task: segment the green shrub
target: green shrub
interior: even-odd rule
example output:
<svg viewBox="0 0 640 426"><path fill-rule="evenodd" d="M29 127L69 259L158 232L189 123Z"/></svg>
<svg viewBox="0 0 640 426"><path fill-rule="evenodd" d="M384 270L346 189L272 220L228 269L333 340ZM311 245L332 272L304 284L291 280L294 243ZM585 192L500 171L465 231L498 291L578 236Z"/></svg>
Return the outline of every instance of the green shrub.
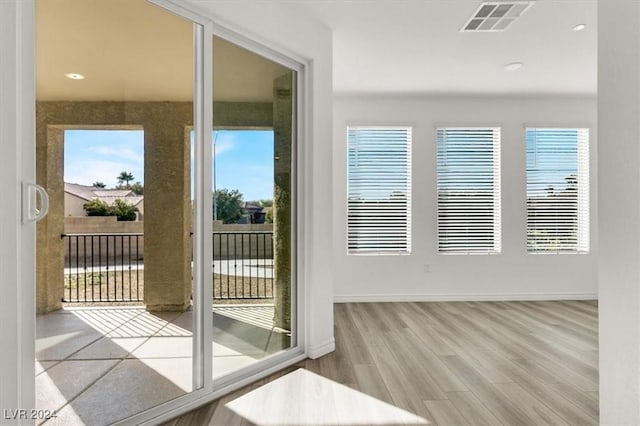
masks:
<svg viewBox="0 0 640 426"><path fill-rule="evenodd" d="M136 221L138 209L134 206L121 199L116 199L113 206L110 206L105 202L98 199L94 199L84 204L83 206L88 216L117 216L117 221Z"/></svg>

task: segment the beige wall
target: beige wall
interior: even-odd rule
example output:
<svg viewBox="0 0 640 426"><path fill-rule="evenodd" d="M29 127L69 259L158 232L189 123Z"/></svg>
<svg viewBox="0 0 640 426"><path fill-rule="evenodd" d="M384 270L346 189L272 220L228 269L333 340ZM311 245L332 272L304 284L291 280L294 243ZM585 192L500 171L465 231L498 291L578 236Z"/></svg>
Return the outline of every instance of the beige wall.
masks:
<svg viewBox="0 0 640 426"><path fill-rule="evenodd" d="M37 311L43 313L60 308L63 289L64 245L61 237L64 226L64 130L69 129L121 129L126 128L145 129L145 204L152 206L145 216L144 226L149 228L145 236L148 244L144 262L149 270L145 277L145 301L150 310L180 310L190 304L191 282L190 206L189 199L189 154L188 131L192 124L192 103L186 102L36 102L36 148L37 182L47 190L50 196L50 214L37 225Z"/></svg>
<svg viewBox="0 0 640 426"><path fill-rule="evenodd" d="M218 260L237 259L272 259L274 255L273 252L273 224L224 224L220 221L214 221L213 226L213 249L214 259Z"/></svg>
<svg viewBox="0 0 640 426"><path fill-rule="evenodd" d="M85 256L88 264L99 265L141 262L144 258L144 249L143 222L135 221L118 221L115 216L107 217L64 217L64 234L69 235L63 239L64 267L83 266ZM86 234L82 236L76 236L72 234Z"/></svg>
<svg viewBox="0 0 640 426"><path fill-rule="evenodd" d="M117 221L116 216L100 217L64 217L64 234L83 233L91 234L104 233L116 233L120 234L129 233L143 233L143 223L134 221Z"/></svg>
<svg viewBox="0 0 640 426"><path fill-rule="evenodd" d="M64 217L64 233L143 233L143 223L131 221L117 221L116 216L102 217ZM273 230L273 224L224 224L220 221L213 221L213 228L214 232L269 232Z"/></svg>
<svg viewBox="0 0 640 426"><path fill-rule="evenodd" d="M87 216L83 206L87 201L70 193L64 192L64 216L67 217L71 216L74 217L78 217Z"/></svg>
<svg viewBox="0 0 640 426"><path fill-rule="evenodd" d="M223 224L218 221L214 223L214 234L213 239L215 259L273 259L272 224ZM120 235L144 233L144 226L143 222L118 221L113 217L65 217L64 222L64 234L86 234L97 235L116 234ZM106 253L106 237L99 238L96 236L92 237L77 237L68 237L64 239L63 244L65 267L74 266L78 257L82 258L85 250L87 255L102 253ZM112 243L116 240L109 236L109 254L121 259L142 261L144 257L144 235L139 235L123 238L117 237L117 244Z"/></svg>

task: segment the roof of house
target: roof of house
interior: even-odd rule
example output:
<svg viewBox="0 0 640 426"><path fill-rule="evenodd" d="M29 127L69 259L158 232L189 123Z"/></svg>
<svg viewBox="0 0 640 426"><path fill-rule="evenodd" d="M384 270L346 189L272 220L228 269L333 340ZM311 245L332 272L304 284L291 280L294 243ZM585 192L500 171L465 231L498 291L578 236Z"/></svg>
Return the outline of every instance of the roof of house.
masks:
<svg viewBox="0 0 640 426"><path fill-rule="evenodd" d="M263 211L263 207L259 205L252 203L248 202L244 202L243 204L243 208L247 210Z"/></svg>
<svg viewBox="0 0 640 426"><path fill-rule="evenodd" d="M73 183L69 183L65 182L64 190L65 192L88 201L96 197L93 191L97 188Z"/></svg>
<svg viewBox="0 0 640 426"><path fill-rule="evenodd" d="M133 191L125 189L124 190L120 189L108 189L100 188L92 191L98 197L126 197L135 196L135 193Z"/></svg>
<svg viewBox="0 0 640 426"><path fill-rule="evenodd" d="M116 199L122 199L135 206L142 202L144 197L140 195L136 195L133 191L125 189L110 189L100 188L72 183L65 182L65 192L87 201L98 199L112 206Z"/></svg>

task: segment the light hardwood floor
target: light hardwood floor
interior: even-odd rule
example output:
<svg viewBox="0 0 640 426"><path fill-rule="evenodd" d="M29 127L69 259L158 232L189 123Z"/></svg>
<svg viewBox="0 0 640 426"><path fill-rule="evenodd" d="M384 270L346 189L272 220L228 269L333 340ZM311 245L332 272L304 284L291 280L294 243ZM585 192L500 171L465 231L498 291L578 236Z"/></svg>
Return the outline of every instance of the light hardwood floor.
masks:
<svg viewBox="0 0 640 426"><path fill-rule="evenodd" d="M264 422L251 420L229 409L229 403L252 391L258 392L265 383L281 381L283 375L302 368L419 416L432 425L538 425L543 424L598 425L598 336L597 303L592 301L556 301L549 302L360 303L340 304L335 305L336 351L316 360L308 360L171 421L166 425L225 425L278 424L278 419L263 418ZM284 404L283 413L296 404L296 394L286 398L276 398L266 391L264 404ZM329 424L319 417L317 424ZM347 422L335 423L335 418L330 424L354 424ZM316 423L305 421L304 426ZM253 404L260 404L254 396ZM333 408L325 407L327 413Z"/></svg>

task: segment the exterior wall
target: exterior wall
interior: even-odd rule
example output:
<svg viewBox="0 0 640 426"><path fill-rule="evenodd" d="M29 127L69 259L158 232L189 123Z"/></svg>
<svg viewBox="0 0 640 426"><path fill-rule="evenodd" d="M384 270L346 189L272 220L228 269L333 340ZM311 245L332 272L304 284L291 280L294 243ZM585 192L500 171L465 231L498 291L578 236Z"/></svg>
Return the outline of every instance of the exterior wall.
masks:
<svg viewBox="0 0 640 426"><path fill-rule="evenodd" d="M64 131L68 128L143 128L145 132L145 160L146 204L153 203L152 213L145 216L144 224L149 229L145 236L148 244L146 262L150 272L145 275L146 284L145 299L148 309L182 309L190 303L191 279L190 273L191 249L189 235L191 211L189 200L189 157L188 130L192 124L192 105L187 102L39 102L36 106L36 150L37 180L50 194L50 214L37 226L37 311L43 313L60 308L63 288L64 249L60 235L63 230L64 204L63 162L64 142Z"/></svg>
<svg viewBox="0 0 640 426"><path fill-rule="evenodd" d="M117 221L116 217L64 217L64 234L89 234L95 237L80 237L79 241L75 238L66 238L63 242L64 266L68 267L83 263L83 256L94 256L97 263L97 253L104 254L103 263L107 261L107 235L144 234L144 223L139 221ZM239 259L273 259L273 224L224 224L214 221L213 247L215 260ZM144 261L144 235L123 238L117 237L117 244L113 244L116 239L109 237L109 255L119 259Z"/></svg>
<svg viewBox="0 0 640 426"><path fill-rule="evenodd" d="M125 263L144 260L144 235L121 237L125 234L144 234L143 223L136 221L124 221L118 222L115 216L109 217L64 217L64 234L87 234L91 236L67 237L63 240L64 266L68 267L83 266L86 258L87 265L104 265L118 263Z"/></svg>
<svg viewBox="0 0 640 426"><path fill-rule="evenodd" d="M334 105L334 223L335 248L332 265L335 272L335 301L469 300L597 298L597 289L597 155L596 102L594 98L470 98L450 97L434 98L413 96L361 97L336 97ZM408 255L347 255L346 238L346 126L355 125L413 125L412 158L412 253ZM437 251L436 132L437 125L501 125L502 251L499 255L440 255ZM589 254L528 254L526 246L526 164L524 130L525 125L590 127L591 193L591 248Z"/></svg>
<svg viewBox="0 0 640 426"><path fill-rule="evenodd" d="M63 231L64 206L63 159L64 131L68 128L85 129L132 128L145 130L145 197L143 211L149 206L149 212L143 213L148 247L146 260L147 266L145 301L149 309L182 309L190 304L191 288L191 246L189 234L191 217L189 173L189 131L192 126L192 103L185 102L36 102L36 148L37 182L45 188L50 196L50 213L37 227L37 309L39 314L61 308L63 284L64 250L60 236ZM272 103L219 102L213 105L217 113L213 126L222 127L267 127L273 125Z"/></svg>
<svg viewBox="0 0 640 426"><path fill-rule="evenodd" d="M86 216L86 212L83 206L87 201L72 194L65 192L64 195L64 217L79 217Z"/></svg>
<svg viewBox="0 0 640 426"><path fill-rule="evenodd" d="M88 234L111 233L121 234L130 233L144 233L143 223L136 221L117 221L116 216L102 217L64 217L64 234Z"/></svg>

